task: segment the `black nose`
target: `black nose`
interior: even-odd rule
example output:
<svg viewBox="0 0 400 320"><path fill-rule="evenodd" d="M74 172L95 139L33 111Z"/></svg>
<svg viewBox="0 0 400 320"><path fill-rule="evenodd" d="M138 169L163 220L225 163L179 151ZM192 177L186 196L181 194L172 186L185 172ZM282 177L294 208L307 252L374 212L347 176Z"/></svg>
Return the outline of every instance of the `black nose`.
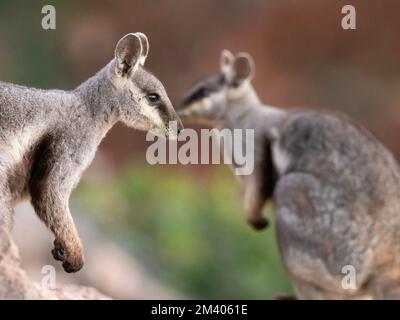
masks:
<svg viewBox="0 0 400 320"><path fill-rule="evenodd" d="M178 136L183 130L183 128L178 128L177 131Z"/></svg>

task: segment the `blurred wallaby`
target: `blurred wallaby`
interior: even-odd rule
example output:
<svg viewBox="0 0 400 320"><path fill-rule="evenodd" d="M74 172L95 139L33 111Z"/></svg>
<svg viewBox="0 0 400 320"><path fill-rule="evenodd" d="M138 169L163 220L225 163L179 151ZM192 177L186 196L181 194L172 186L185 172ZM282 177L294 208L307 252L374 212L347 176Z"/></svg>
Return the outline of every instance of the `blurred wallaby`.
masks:
<svg viewBox="0 0 400 320"><path fill-rule="evenodd" d="M83 171L91 162L99 144L107 132L116 122L120 121L133 128L143 130L157 130L170 137L176 135L182 126L164 89L163 84L143 67L149 51L149 44L146 36L141 33L131 33L123 37L116 46L114 59L94 76L72 91L48 90L36 89L0 82L0 220L9 230L12 226L13 207L19 202L29 197L38 216L50 229L55 235L53 254L54 258L63 262L64 269L68 272L76 272L83 266L84 260L83 248L68 207L70 194L79 181ZM177 121L177 131L169 127L169 121Z"/></svg>
<svg viewBox="0 0 400 320"><path fill-rule="evenodd" d="M275 209L278 242L280 251L299 298L323 299L348 298L400 298L400 172L398 164L391 153L366 129L341 115L332 115L311 111L284 111L262 104L250 82L254 72L254 64L249 54L241 53L235 56L224 50L221 59L221 72L197 84L184 100L182 109L179 113L181 117L208 123L216 127L233 128L255 128L255 169L252 175L242 177L245 194L245 209L247 220L257 228L267 225L261 214L266 200L272 196Z"/></svg>

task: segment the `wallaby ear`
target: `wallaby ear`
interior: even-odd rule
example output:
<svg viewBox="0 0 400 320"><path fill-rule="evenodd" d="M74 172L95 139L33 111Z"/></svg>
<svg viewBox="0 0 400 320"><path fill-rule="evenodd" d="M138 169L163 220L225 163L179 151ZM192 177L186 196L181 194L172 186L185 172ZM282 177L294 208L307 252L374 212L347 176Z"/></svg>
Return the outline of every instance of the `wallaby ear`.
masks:
<svg viewBox="0 0 400 320"><path fill-rule="evenodd" d="M120 76L124 76L133 74L136 70L138 66L141 61L143 51L141 38L136 34L131 33L126 35L118 41L115 51L116 65L116 71Z"/></svg>
<svg viewBox="0 0 400 320"><path fill-rule="evenodd" d="M144 33L138 32L135 34L141 39L142 49L142 56L141 54L140 64L143 66L145 62L149 52L149 42L147 37Z"/></svg>
<svg viewBox="0 0 400 320"><path fill-rule="evenodd" d="M250 79L254 76L255 70L255 66L254 61L251 56L247 53L240 53L235 56L235 58L233 62L233 81L239 84L248 79Z"/></svg>
<svg viewBox="0 0 400 320"><path fill-rule="evenodd" d="M220 63L220 68L222 73L226 76L227 76L231 73L231 69L234 58L234 56L230 51L225 49L221 52Z"/></svg>

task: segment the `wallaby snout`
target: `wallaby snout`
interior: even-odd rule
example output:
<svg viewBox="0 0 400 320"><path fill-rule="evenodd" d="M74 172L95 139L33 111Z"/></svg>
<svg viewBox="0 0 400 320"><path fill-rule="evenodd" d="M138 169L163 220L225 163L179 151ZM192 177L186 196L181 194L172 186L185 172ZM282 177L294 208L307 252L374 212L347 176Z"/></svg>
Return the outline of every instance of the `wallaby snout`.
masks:
<svg viewBox="0 0 400 320"><path fill-rule="evenodd" d="M181 120L177 113L174 112L174 115L168 123L166 127L166 129L165 136L170 139L176 139L183 130L184 128Z"/></svg>
<svg viewBox="0 0 400 320"><path fill-rule="evenodd" d="M177 123L177 134L179 135L184 129L184 127L182 123L181 119L180 119L178 114L176 114L175 119L175 120Z"/></svg>

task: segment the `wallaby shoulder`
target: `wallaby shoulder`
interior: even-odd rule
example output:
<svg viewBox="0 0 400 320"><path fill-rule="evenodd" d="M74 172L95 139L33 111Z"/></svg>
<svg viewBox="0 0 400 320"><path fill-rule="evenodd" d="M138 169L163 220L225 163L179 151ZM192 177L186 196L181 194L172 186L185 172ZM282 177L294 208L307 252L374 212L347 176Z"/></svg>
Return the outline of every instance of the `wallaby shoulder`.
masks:
<svg viewBox="0 0 400 320"><path fill-rule="evenodd" d="M71 92L67 91L53 89L49 90L40 89L22 86L4 82L0 82L0 134L5 134L8 132L15 132L28 127L40 127L49 123L54 122L58 119L62 119L66 121L70 115L77 111L80 104L78 97ZM85 111L81 107L80 112Z"/></svg>
<svg viewBox="0 0 400 320"><path fill-rule="evenodd" d="M372 173L384 173L400 181L400 172L398 164L391 152L366 128L341 114L332 114L314 111L290 112L279 128L279 147L292 159L289 171L297 171L308 172L323 176L328 172L335 174L357 173L358 176L368 176Z"/></svg>

